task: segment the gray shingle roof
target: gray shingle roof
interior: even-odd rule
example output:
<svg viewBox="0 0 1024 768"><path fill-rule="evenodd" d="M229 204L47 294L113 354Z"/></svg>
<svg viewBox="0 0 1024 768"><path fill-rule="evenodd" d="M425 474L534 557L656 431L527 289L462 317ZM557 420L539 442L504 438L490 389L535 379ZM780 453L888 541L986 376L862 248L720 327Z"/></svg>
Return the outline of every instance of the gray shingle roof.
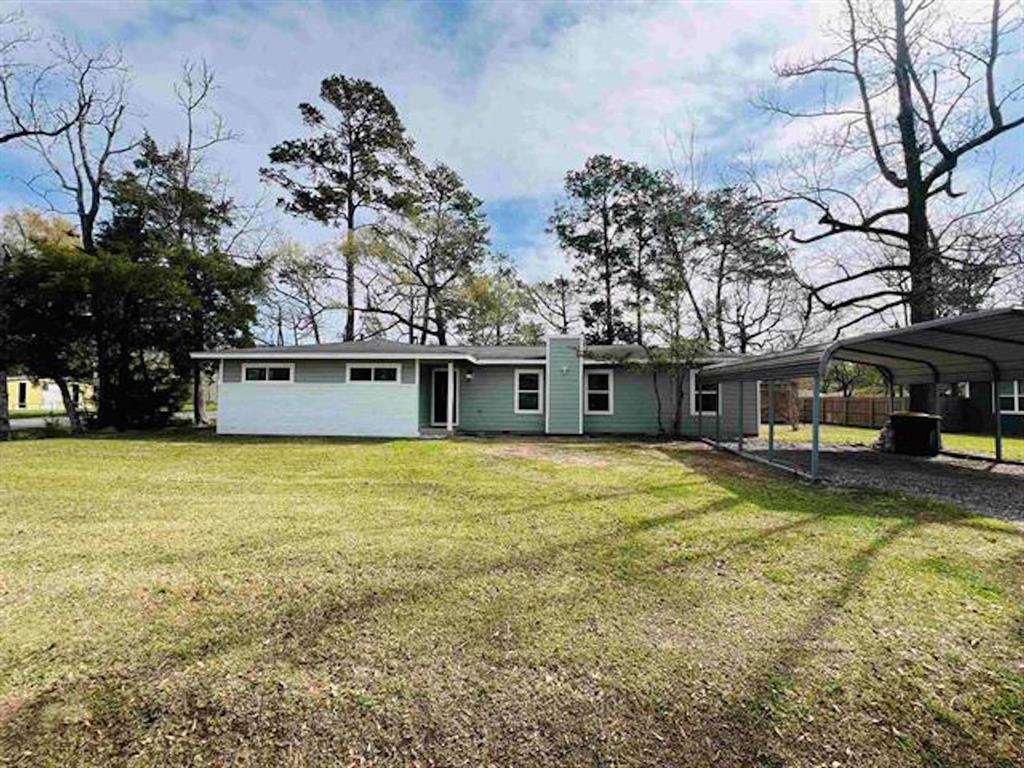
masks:
<svg viewBox="0 0 1024 768"><path fill-rule="evenodd" d="M195 357L211 359L277 356L338 356L355 355L362 356L377 355L442 358L467 358L480 361L487 360L544 360L546 356L546 345L492 345L488 346L456 345L421 345L385 340L367 340L361 341L281 346L263 346L227 349L195 353ZM635 361L645 359L647 355L643 346L632 344L585 345L585 356L589 359L616 361ZM709 363L734 359L735 355L724 353L715 353L709 357Z"/></svg>

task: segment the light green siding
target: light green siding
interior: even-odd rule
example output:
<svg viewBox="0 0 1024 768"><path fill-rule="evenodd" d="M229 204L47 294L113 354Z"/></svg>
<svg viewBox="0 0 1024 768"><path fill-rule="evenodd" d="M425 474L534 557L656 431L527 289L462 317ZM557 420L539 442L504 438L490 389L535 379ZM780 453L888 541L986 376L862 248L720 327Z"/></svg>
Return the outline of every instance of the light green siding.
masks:
<svg viewBox="0 0 1024 768"><path fill-rule="evenodd" d="M547 432L551 434L580 434L581 430L580 416L581 412L580 390L581 386L582 357L581 338L551 338L548 343L548 397Z"/></svg>
<svg viewBox="0 0 1024 768"><path fill-rule="evenodd" d="M586 414L584 418L584 432L588 434L634 434L659 435L658 400L651 372L635 368L616 368L613 372L613 413L608 415ZM738 431L738 404L739 386L734 383L722 384L721 399L722 439L735 437ZM661 373L658 379L658 390L662 403L662 422L666 431L671 431L675 408L674 386L667 374ZM757 434L758 424L756 384L750 383L744 387L744 433L750 435ZM680 432L686 436L696 436L698 432L698 417L690 411L689 375L684 378ZM716 417L705 415L702 419L704 436L715 436Z"/></svg>
<svg viewBox="0 0 1024 768"><path fill-rule="evenodd" d="M477 366L472 369L472 381L466 381L464 375L462 381L460 422L459 429L464 432L544 433L544 414L515 414L515 370L520 369L540 372L542 379L541 400L543 400L543 368L524 366Z"/></svg>

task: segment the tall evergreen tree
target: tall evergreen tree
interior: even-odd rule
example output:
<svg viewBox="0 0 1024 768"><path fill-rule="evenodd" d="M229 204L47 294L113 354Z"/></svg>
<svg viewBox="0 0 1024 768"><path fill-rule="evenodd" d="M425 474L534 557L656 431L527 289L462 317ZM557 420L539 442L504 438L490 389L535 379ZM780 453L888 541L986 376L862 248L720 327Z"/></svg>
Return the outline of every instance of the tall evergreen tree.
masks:
<svg viewBox="0 0 1024 768"><path fill-rule="evenodd" d="M321 82L320 99L332 112L327 113L310 103L301 103L299 108L304 124L318 133L311 137L284 141L273 147L268 155L272 166L261 169L262 177L282 187L288 196L278 201L288 211L328 225L344 227L345 240L343 248L346 307L345 340L353 340L356 333L356 303L357 227L365 223L364 214L400 208L403 203L404 170L412 162L413 141L407 136L397 111L382 89L369 81L333 74Z"/></svg>
<svg viewBox="0 0 1024 768"><path fill-rule="evenodd" d="M593 343L611 344L619 340L631 340L632 334L622 319L621 304L617 299L618 290L627 282L630 268L629 246L622 214L622 199L626 184L626 163L606 155L597 155L588 159L582 169L568 172L565 178L566 201L557 205L549 223L560 245L572 258L581 292L588 301L582 312L588 340Z"/></svg>
<svg viewBox="0 0 1024 768"><path fill-rule="evenodd" d="M221 247L222 231L231 224L232 203L187 185L188 157L182 144L162 153L153 140L146 137L132 171L124 173L111 184L112 220L101 229L98 278L93 289L104 296L110 317L97 334L106 336L105 344L116 353L117 425L124 426L137 420L152 421L164 410L156 403L148 405L138 400L137 383L154 380L149 364L161 368L168 403L179 397L182 384L191 381L193 398L199 388L198 369L189 356L192 351L219 346L244 345L251 340L250 329L255 320L255 301L263 287L264 271L262 263L242 264ZM196 421L202 421L200 408Z"/></svg>

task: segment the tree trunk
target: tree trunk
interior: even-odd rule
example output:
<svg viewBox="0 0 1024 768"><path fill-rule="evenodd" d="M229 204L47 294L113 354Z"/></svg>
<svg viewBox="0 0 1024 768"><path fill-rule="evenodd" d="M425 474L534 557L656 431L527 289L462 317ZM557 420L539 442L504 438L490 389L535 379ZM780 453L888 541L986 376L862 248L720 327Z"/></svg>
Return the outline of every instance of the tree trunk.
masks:
<svg viewBox="0 0 1024 768"><path fill-rule="evenodd" d="M66 414L69 421L72 434L78 435L84 433L84 426L78 409L78 405L65 378L63 377L55 377L54 380L60 391Z"/></svg>
<svg viewBox="0 0 1024 768"><path fill-rule="evenodd" d="M677 367L673 376L675 395L675 404L673 418L673 435L677 437L681 436L682 426L682 419L683 405L685 397L684 390L684 382L686 378L685 370ZM700 402L698 397L698 408Z"/></svg>
<svg viewBox="0 0 1024 768"><path fill-rule="evenodd" d="M916 115L912 96L911 59L906 34L905 6L902 0L894 0L896 53L895 62L895 75L899 104L897 119L906 175L908 252L911 284L910 301L911 323L915 324L932 320L936 318L936 305L933 282L935 255L930 243L927 204L927 191L922 175L920 142L916 134ZM911 410L930 412L935 411L934 387L927 384L911 385L910 402Z"/></svg>
<svg viewBox="0 0 1024 768"><path fill-rule="evenodd" d="M636 280L635 292L636 310L636 318L637 334L636 343L643 346L643 338L642 305L644 280L643 263L643 246L638 244L635 280ZM638 232L638 242L641 238L641 234Z"/></svg>
<svg viewBox="0 0 1024 768"><path fill-rule="evenodd" d="M435 301L435 308L434 312L435 316L436 334L439 345L443 346L447 344L446 327L446 321L440 301Z"/></svg>
<svg viewBox="0 0 1024 768"><path fill-rule="evenodd" d="M787 419L792 430L795 431L799 429L801 421L801 413L799 391L799 383L795 381L789 383L787 402Z"/></svg>
<svg viewBox="0 0 1024 768"><path fill-rule="evenodd" d="M611 345L615 342L614 325L614 316L612 304L612 269L610 247L610 218L607 206L602 208L602 227L604 271L603 278L605 293L605 343Z"/></svg>
<svg viewBox="0 0 1024 768"><path fill-rule="evenodd" d="M193 418L195 426L206 426L208 423L208 417L206 409L206 392L203 382L203 377L201 368L199 364L193 364Z"/></svg>
<svg viewBox="0 0 1024 768"><path fill-rule="evenodd" d="M101 426L110 426L114 421L114 400L112 384L112 362L106 332L105 315L102 298L94 292L91 302L96 351L96 405L97 409L96 418L97 424Z"/></svg>
<svg viewBox="0 0 1024 768"><path fill-rule="evenodd" d="M652 380L656 401L657 419L659 434L665 434L665 429L663 421L663 413L662 400L658 380L658 371L655 366L652 370Z"/></svg>
<svg viewBox="0 0 1024 768"><path fill-rule="evenodd" d="M723 293L725 278L725 266L727 251L723 245L716 273L715 314L715 328L718 346L719 351L726 351L727 345L725 330L723 319Z"/></svg>
<svg viewBox="0 0 1024 768"><path fill-rule="evenodd" d="M345 231L345 317L345 341L355 341L355 208L352 204L350 192L349 194L348 213L345 220L347 227Z"/></svg>
<svg viewBox="0 0 1024 768"><path fill-rule="evenodd" d="M7 374L5 370L0 369L0 442L10 440L12 436L11 433L9 415L9 405L7 391Z"/></svg>

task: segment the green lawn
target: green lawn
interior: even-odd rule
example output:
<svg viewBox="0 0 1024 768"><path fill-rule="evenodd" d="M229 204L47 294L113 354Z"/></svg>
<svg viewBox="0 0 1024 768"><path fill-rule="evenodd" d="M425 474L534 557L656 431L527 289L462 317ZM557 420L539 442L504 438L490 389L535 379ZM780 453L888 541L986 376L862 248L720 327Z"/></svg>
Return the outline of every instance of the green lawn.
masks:
<svg viewBox="0 0 1024 768"><path fill-rule="evenodd" d="M945 433L941 436L946 450L985 455L994 454L994 439L992 435ZM821 425L821 438L822 442L861 444L869 445L874 443L878 436L879 430L866 428L831 425ZM793 430L787 425L776 425L775 436L778 442L811 442L811 428L809 424L802 424L798 430ZM1004 437L1003 445L1005 458L1024 459L1024 438L1016 437ZM762 424L761 436L767 440L768 427Z"/></svg>
<svg viewBox="0 0 1024 768"><path fill-rule="evenodd" d="M0 765L468 765L1007 766L1024 763L1024 528L910 498L806 486L702 447L586 441L355 441L231 439L186 433L20 441L0 447Z"/></svg>

